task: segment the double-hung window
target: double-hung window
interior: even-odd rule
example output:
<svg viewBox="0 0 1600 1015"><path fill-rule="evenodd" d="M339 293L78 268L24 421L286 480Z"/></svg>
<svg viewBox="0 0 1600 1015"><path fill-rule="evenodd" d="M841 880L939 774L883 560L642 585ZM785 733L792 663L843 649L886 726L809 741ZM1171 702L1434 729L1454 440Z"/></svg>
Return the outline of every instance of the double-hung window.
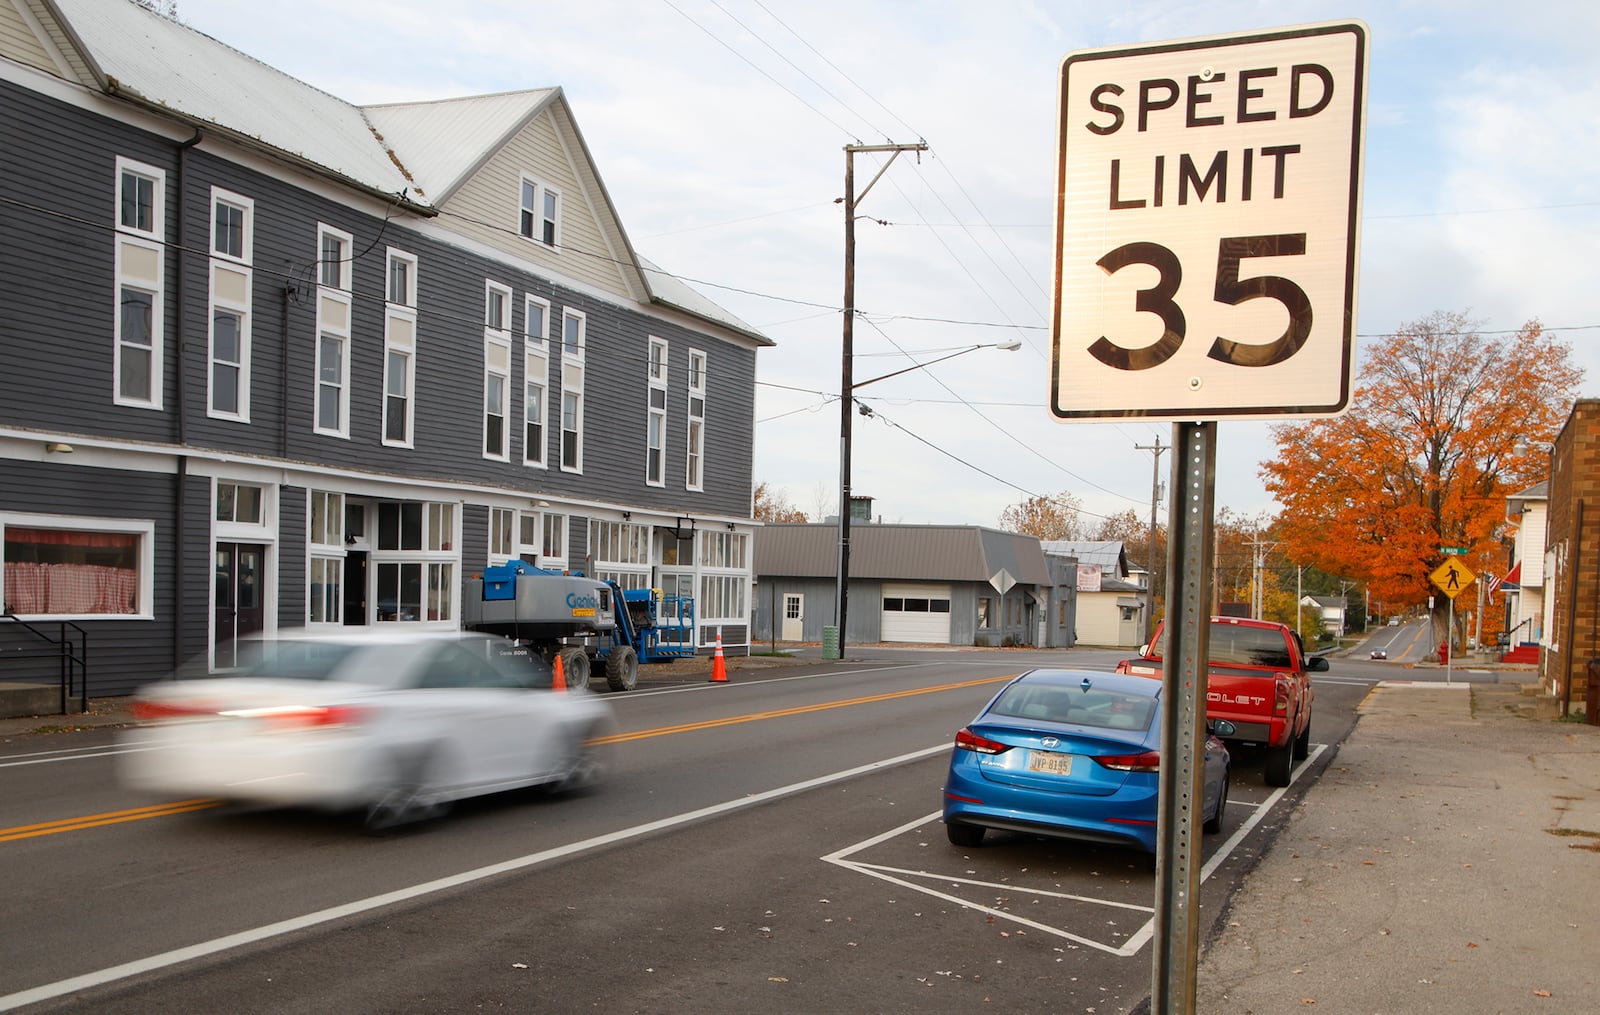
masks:
<svg viewBox="0 0 1600 1015"><path fill-rule="evenodd" d="M493 282L486 282L484 340L483 457L502 461L509 459L508 406L510 397L511 317L511 289Z"/></svg>
<svg viewBox="0 0 1600 1015"><path fill-rule="evenodd" d="M525 298L524 354L524 465L546 467L546 430L548 415L549 366L550 358L548 337L550 305L547 301L530 295Z"/></svg>
<svg viewBox="0 0 1600 1015"><path fill-rule="evenodd" d="M512 508L491 507L489 511L488 554L488 564L493 565L503 564L518 557L518 540L521 533L519 527L517 510Z"/></svg>
<svg viewBox="0 0 1600 1015"><path fill-rule="evenodd" d="M564 311L562 325L562 394L560 450L562 471L582 472L582 448L585 372L585 315L578 311L568 309Z"/></svg>
<svg viewBox="0 0 1600 1015"><path fill-rule="evenodd" d="M163 366L165 174L159 169L120 157L116 161L117 213L114 247L116 306L114 321L114 403L153 409L162 409L164 370Z"/></svg>
<svg viewBox="0 0 1600 1015"><path fill-rule="evenodd" d="M695 491L704 490L703 470L704 464L707 357L703 351L694 350L689 353L689 389L687 423L687 447L686 488Z"/></svg>
<svg viewBox="0 0 1600 1015"><path fill-rule="evenodd" d="M385 318L385 344L382 443L389 446L413 447L413 432L417 330L417 258L411 254L390 248L387 255Z"/></svg>
<svg viewBox="0 0 1600 1015"><path fill-rule="evenodd" d="M520 183L520 202L519 231L522 236L551 248L557 248L560 243L559 217L560 195L556 190L527 175L522 175Z"/></svg>
<svg viewBox="0 0 1600 1015"><path fill-rule="evenodd" d="M650 337L647 373L647 393L648 405L646 459L646 482L653 486L665 486L665 462L667 419L668 343L661 338Z"/></svg>
<svg viewBox="0 0 1600 1015"><path fill-rule="evenodd" d="M208 338L208 416L248 423L250 418L251 310L253 290L252 250L253 240L253 200L212 187L212 229L210 262L210 326Z"/></svg>
<svg viewBox="0 0 1600 1015"><path fill-rule="evenodd" d="M314 428L316 433L343 438L349 438L350 367L351 355L352 303L351 285L353 241L350 234L326 225L318 225L317 342L315 371Z"/></svg>
<svg viewBox="0 0 1600 1015"><path fill-rule="evenodd" d="M342 493L310 489L308 517L309 564L308 587L308 623L313 624L341 624L343 620L343 565L346 553L344 538L345 509Z"/></svg>

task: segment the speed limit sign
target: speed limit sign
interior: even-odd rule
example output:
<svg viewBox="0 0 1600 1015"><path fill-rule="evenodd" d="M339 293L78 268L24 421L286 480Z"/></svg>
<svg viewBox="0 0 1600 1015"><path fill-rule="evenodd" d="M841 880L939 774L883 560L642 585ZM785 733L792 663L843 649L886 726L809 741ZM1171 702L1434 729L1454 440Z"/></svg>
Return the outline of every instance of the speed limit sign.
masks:
<svg viewBox="0 0 1600 1015"><path fill-rule="evenodd" d="M1191 421L1336 415L1348 409L1353 386L1357 267L1367 65L1367 29L1358 21L1247 34L1074 52L1062 62L1060 101L1051 409L1062 420L1144 417Z"/></svg>

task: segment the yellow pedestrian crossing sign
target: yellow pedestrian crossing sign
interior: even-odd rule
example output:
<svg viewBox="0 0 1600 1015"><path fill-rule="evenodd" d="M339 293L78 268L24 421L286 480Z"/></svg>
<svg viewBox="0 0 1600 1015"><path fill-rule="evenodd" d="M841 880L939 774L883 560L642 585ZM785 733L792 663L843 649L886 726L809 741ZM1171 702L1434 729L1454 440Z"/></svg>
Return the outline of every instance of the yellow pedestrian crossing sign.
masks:
<svg viewBox="0 0 1600 1015"><path fill-rule="evenodd" d="M1461 563L1451 558L1430 574L1431 581L1449 597L1453 600L1458 594L1475 580L1475 575Z"/></svg>

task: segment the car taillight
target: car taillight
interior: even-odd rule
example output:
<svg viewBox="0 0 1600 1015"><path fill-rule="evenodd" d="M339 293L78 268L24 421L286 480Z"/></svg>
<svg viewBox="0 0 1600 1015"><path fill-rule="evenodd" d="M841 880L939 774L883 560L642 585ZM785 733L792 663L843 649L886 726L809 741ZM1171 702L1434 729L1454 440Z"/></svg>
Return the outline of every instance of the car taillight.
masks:
<svg viewBox="0 0 1600 1015"><path fill-rule="evenodd" d="M1287 678L1278 673L1275 677L1275 693L1273 714L1279 716L1287 716L1290 698L1290 686Z"/></svg>
<svg viewBox="0 0 1600 1015"><path fill-rule="evenodd" d="M215 715L215 709L203 707L140 700L133 703L132 712L137 721L153 721L177 718L186 718L204 715Z"/></svg>
<svg viewBox="0 0 1600 1015"><path fill-rule="evenodd" d="M221 711L220 715L233 718L246 718L264 720L278 727L298 729L338 727L356 725L366 720L369 710L365 707L348 705L328 706L277 706Z"/></svg>
<svg viewBox="0 0 1600 1015"><path fill-rule="evenodd" d="M975 734L968 728L963 728L956 734L955 745L958 749L966 750L987 755L995 755L1010 749L1010 746Z"/></svg>
<svg viewBox="0 0 1600 1015"><path fill-rule="evenodd" d="M1130 772L1153 772L1159 769L1160 756L1158 751L1147 751L1137 754L1100 756L1095 756L1094 760L1102 766L1112 770Z"/></svg>

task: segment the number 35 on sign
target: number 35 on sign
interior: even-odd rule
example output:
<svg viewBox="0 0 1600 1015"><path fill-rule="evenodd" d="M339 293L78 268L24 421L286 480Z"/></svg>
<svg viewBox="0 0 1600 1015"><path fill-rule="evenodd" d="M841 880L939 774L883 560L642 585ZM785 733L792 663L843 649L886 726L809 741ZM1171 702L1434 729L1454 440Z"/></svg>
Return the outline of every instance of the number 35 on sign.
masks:
<svg viewBox="0 0 1600 1015"><path fill-rule="evenodd" d="M1056 264L1051 409L1063 421L1145 417L1189 421L1333 416L1349 408L1353 381L1357 267L1368 45L1365 24L1344 21L1231 36L1074 52L1062 62L1056 207Z"/></svg>

